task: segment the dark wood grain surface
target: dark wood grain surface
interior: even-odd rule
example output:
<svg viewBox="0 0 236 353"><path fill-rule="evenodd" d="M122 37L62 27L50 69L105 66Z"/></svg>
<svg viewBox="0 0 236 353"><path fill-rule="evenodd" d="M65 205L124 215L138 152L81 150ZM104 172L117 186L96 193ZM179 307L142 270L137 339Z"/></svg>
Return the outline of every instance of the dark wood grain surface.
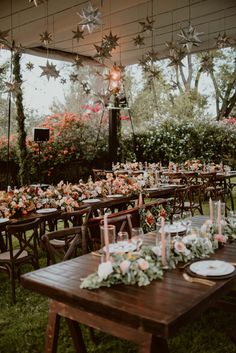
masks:
<svg viewBox="0 0 236 353"><path fill-rule="evenodd" d="M182 275L182 271L178 269L166 271L163 280L155 280L150 285L142 287L135 285L130 286L126 285L116 285L110 288L102 288L95 290L80 289L81 279L85 277L96 270L101 258L88 254L69 261L64 262L23 275L21 279L23 286L55 300L61 303L67 304L73 307L112 321L139 331L153 334L165 338L172 336L180 327L190 321L194 320L216 300L223 295L230 289L236 278L231 278L224 280L218 280L213 288L202 284L190 283L185 281ZM211 258L214 259L219 259L231 262L236 262L236 243L231 243L216 252ZM154 239L151 234L145 238L148 243L152 243Z"/></svg>

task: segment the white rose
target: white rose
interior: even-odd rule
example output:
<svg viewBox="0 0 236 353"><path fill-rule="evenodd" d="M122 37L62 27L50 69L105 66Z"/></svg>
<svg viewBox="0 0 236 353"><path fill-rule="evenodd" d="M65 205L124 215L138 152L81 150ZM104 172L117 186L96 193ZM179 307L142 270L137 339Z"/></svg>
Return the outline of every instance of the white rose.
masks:
<svg viewBox="0 0 236 353"><path fill-rule="evenodd" d="M101 280L106 279L113 271L112 263L109 261L101 263L98 267L98 275Z"/></svg>
<svg viewBox="0 0 236 353"><path fill-rule="evenodd" d="M131 262L129 260L125 260L120 263L120 268L123 275L127 273L129 269Z"/></svg>

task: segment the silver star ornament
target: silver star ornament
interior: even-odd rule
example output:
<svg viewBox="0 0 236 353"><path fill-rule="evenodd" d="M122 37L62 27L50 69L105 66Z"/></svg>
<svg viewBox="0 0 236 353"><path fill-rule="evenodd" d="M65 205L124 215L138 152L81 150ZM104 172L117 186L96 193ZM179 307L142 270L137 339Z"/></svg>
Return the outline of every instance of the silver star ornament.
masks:
<svg viewBox="0 0 236 353"><path fill-rule="evenodd" d="M196 32L196 30L190 23L187 29L181 29L180 33L177 34L178 37L180 37L180 45L181 43L183 47L187 49L188 52L191 52L192 48L192 46L199 46L199 43L201 43L201 41L198 37L204 33L202 32Z"/></svg>
<svg viewBox="0 0 236 353"><path fill-rule="evenodd" d="M90 3L87 8L83 8L81 14L80 13L76 13L80 16L81 20L79 23L81 25L82 29L82 30L87 29L88 32L91 33L97 27L101 25L101 13L98 8L93 8L93 7Z"/></svg>
<svg viewBox="0 0 236 353"><path fill-rule="evenodd" d="M55 79L59 77L59 72L60 71L56 70L56 65L53 65L51 61L51 65L47 59L47 61L46 66L39 66L42 70L42 72L40 76L40 77L45 76L46 76L48 80L48 82L51 77L53 77Z"/></svg>
<svg viewBox="0 0 236 353"><path fill-rule="evenodd" d="M19 83L15 81L11 82L5 82L6 88L7 89L3 92L7 93L12 94L12 95L14 98L21 92L20 83Z"/></svg>

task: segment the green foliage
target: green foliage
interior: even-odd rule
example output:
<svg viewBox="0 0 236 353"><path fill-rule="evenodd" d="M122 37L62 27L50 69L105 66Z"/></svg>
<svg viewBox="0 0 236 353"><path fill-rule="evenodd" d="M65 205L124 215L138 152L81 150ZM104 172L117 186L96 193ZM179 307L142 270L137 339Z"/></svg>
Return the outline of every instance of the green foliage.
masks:
<svg viewBox="0 0 236 353"><path fill-rule="evenodd" d="M27 136L25 128L25 119L23 103L23 97L21 88L22 82L20 63L20 56L19 52L15 52L13 56L13 73L15 77L15 80L19 86L19 91L16 95L16 102L17 114L16 118L18 126L18 144L19 166L19 177L21 185L29 184L28 170L27 169L28 162L27 158L26 137Z"/></svg>
<svg viewBox="0 0 236 353"><path fill-rule="evenodd" d="M151 127L144 133L136 134L136 142L135 153L132 157L137 160L142 162L146 161L153 162L162 161L163 165L171 161L183 163L185 160L196 158L206 162L221 162L228 163L234 167L236 164L236 130L226 123L220 123L204 121L191 121L171 119L167 119L160 124L159 127ZM123 144L124 152L132 149L132 141L127 139ZM129 160L129 154L123 158Z"/></svg>

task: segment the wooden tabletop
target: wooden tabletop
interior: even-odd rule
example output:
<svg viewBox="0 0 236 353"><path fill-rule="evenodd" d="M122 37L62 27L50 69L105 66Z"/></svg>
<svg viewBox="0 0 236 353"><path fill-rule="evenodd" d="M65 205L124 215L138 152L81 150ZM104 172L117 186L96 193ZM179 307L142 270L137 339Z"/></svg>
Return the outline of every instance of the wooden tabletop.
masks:
<svg viewBox="0 0 236 353"><path fill-rule="evenodd" d="M90 254L89 254L26 274L21 277L21 281L24 287L42 294L57 301L109 320L122 325L142 332L146 332L160 337L167 338L173 335L182 326L196 318L216 300L227 292L235 282L235 277L216 281L216 285L212 287L196 283L190 283L185 281L180 270L178 269L166 271L163 280L155 280L150 285L142 287L135 285L115 285L110 288L102 288L95 290L80 289L81 279L97 270L100 258ZM231 243L220 249L210 258L215 259L219 259L231 262L236 262L236 243ZM154 240L151 235L145 239L150 243Z"/></svg>

